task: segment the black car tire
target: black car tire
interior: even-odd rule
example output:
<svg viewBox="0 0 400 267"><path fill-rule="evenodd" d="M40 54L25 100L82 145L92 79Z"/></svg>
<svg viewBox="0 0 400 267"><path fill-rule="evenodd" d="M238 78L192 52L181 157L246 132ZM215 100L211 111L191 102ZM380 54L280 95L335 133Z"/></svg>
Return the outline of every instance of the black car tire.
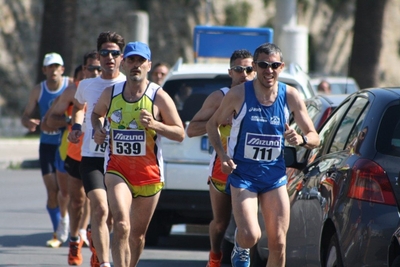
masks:
<svg viewBox="0 0 400 267"><path fill-rule="evenodd" d="M266 266L267 262L267 260L262 260L258 252L257 245L257 244L251 248L250 253L250 267L255 267Z"/></svg>
<svg viewBox="0 0 400 267"><path fill-rule="evenodd" d="M224 238L222 242L222 251L223 255L221 263L222 262L224 264L231 264L231 256L232 250L234 246L233 243L230 242Z"/></svg>
<svg viewBox="0 0 400 267"><path fill-rule="evenodd" d="M157 216L157 214L155 214L152 219L149 225L146 235L145 241L145 245L152 246L156 246L158 243L160 235L161 236L168 236L170 233L172 226L172 224L162 220L161 216Z"/></svg>
<svg viewBox="0 0 400 267"><path fill-rule="evenodd" d="M329 244L328 248L327 253L325 256L325 267L343 267L342 259L340 251L339 242L337 237L335 233L331 238Z"/></svg>
<svg viewBox="0 0 400 267"><path fill-rule="evenodd" d="M400 256L397 256L392 263L390 267L400 267Z"/></svg>

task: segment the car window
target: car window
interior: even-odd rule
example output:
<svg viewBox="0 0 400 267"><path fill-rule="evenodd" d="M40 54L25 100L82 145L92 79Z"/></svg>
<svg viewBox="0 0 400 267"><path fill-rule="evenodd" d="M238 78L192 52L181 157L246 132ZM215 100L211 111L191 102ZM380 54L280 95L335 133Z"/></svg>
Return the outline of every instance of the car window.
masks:
<svg viewBox="0 0 400 267"><path fill-rule="evenodd" d="M320 157L322 154L323 148L325 147L325 143L328 142L330 136L332 131L333 131L337 124L339 124L341 119L347 110L350 104L350 101L348 101L344 103L338 108L335 111L331 116L326 122L319 132L320 144L319 146L311 150L310 154L309 155L309 159L314 159L312 158Z"/></svg>
<svg viewBox="0 0 400 267"><path fill-rule="evenodd" d="M311 104L307 106L307 110L309 115L315 126L316 122L316 118L319 117L320 112L316 106L312 104ZM297 160L298 162L302 162L305 154L307 151L306 147L298 146L296 147L297 155ZM290 127L294 129L297 133L301 134L301 130L300 128L294 120L293 118L293 114L292 112L290 121L291 121ZM285 142L285 146L289 146L289 142Z"/></svg>
<svg viewBox="0 0 400 267"><path fill-rule="evenodd" d="M223 75L213 78L185 79L169 80L164 84L163 88L171 97L173 99L176 106L179 114L183 122L190 121L197 112L201 107L204 101L210 93L221 88L230 86L231 82L231 78L227 75Z"/></svg>
<svg viewBox="0 0 400 267"><path fill-rule="evenodd" d="M396 105L388 108L385 113L383 117L378 131L377 144L377 150L378 152L398 157L400 157L400 118L398 114L400 114L400 105Z"/></svg>
<svg viewBox="0 0 400 267"><path fill-rule="evenodd" d="M351 107L342 121L335 135L332 143L328 152L329 153L340 151L344 150L349 140L353 140L352 135L353 136L360 132L360 129L356 129L355 125L361 126L362 119L359 120L360 117L364 117L363 112L365 108L368 103L368 99L361 97L357 97L353 103ZM360 122L356 124L357 120Z"/></svg>

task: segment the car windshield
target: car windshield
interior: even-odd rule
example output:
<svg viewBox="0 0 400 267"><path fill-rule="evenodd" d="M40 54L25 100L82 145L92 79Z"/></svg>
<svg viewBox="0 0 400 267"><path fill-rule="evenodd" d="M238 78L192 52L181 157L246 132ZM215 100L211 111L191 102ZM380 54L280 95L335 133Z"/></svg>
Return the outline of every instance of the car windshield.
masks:
<svg viewBox="0 0 400 267"><path fill-rule="evenodd" d="M173 80L169 80L164 84L163 88L171 97L174 101L178 110L180 116L183 122L190 121L197 112L201 107L204 101L210 93L221 88L225 87L229 87L231 83L231 79L228 75L224 76L221 75L214 78L185 79Z"/></svg>
<svg viewBox="0 0 400 267"><path fill-rule="evenodd" d="M331 90L332 94L350 94L355 92L359 90L358 89L354 84L348 83L349 84L342 83L344 84L338 83L331 83Z"/></svg>

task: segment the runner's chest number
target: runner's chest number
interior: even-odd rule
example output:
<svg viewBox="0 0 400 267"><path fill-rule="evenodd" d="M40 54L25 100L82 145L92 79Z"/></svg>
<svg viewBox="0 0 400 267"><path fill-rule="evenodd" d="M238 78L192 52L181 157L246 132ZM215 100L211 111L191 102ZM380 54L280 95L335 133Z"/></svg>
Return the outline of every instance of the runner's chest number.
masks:
<svg viewBox="0 0 400 267"><path fill-rule="evenodd" d="M113 129L112 140L113 145L112 150L113 154L119 155L130 156L142 156L146 155L146 136L144 131L140 130L121 130Z"/></svg>

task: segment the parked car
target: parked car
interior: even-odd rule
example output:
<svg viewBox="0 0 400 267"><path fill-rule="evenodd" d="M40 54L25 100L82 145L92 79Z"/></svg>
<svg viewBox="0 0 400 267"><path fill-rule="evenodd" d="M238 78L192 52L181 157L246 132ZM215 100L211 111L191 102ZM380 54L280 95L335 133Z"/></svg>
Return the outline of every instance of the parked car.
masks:
<svg viewBox="0 0 400 267"><path fill-rule="evenodd" d="M315 128L318 130L326 120L331 114L348 95L349 94L338 94L336 95L317 95L311 98L305 100L306 107L309 115L314 124Z"/></svg>
<svg viewBox="0 0 400 267"><path fill-rule="evenodd" d="M163 189L146 237L146 245L157 245L158 237L168 235L173 224L199 224L208 225L212 218L212 213L207 182L209 164L212 148L208 141L208 135L191 138L187 137L180 143L167 139L162 139L162 144L164 163L164 178L165 185ZM230 86L231 80L228 74L229 64L207 64L203 63L185 64L180 60L174 66L166 78L163 88L174 100L182 87L190 87L191 94L181 103L177 106L179 114L186 126L201 107L205 99L210 93L223 87ZM286 67L280 75L279 80L297 88L304 99L312 97L315 93L312 88L307 74L294 64Z"/></svg>
<svg viewBox="0 0 400 267"><path fill-rule="evenodd" d="M394 259L400 255L399 245L392 238L400 224L400 188L398 183L400 148L400 88L372 88L356 92L346 98L327 120L319 131L321 143L317 148L307 151L299 162L291 165L295 170L288 168L288 182L287 186L290 202L290 225L287 237L286 266L391 266ZM267 236L262 222L262 236L253 255L253 266L263 266L268 259ZM292 151L292 155L284 155L296 159L296 152Z"/></svg>
<svg viewBox="0 0 400 267"><path fill-rule="evenodd" d="M331 90L331 94L350 94L358 91L359 87L357 83L354 79L350 77L334 76L327 76L329 77L324 77L312 78L310 81L314 89L318 94L317 89L317 88L320 82L324 80L328 82L330 84Z"/></svg>

